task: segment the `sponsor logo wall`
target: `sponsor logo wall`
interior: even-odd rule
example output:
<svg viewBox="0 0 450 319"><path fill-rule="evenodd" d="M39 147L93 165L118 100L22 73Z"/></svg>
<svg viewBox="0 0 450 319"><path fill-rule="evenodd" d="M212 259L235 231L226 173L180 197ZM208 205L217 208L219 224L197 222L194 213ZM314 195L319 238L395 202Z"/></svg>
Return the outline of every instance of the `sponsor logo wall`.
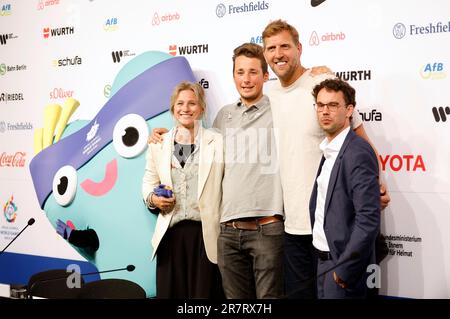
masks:
<svg viewBox="0 0 450 319"><path fill-rule="evenodd" d="M390 253L381 263L382 275L381 295L418 298L450 298L450 209L450 97L448 72L450 45L450 2L446 0L425 1L413 0L406 4L387 1L374 2L309 0L295 1L238 0L218 1L200 0L195 7L184 1L146 1L137 7L124 0L116 0L114 5L107 1L34 0L30 1L11 0L0 3L0 196L2 206L0 247L4 247L13 233L21 229L29 218L42 215L33 188L28 166L33 157L33 129L43 126L43 108L49 104L62 104L67 97L78 99L81 104L72 118L93 120L96 113L111 97L114 78L124 65L144 52L154 50L185 57L190 63L199 84L207 91L209 126L222 105L234 102L238 98L232 77L232 49L245 42L262 44L262 30L268 22L282 17L298 29L302 48L302 64L306 67L326 65L339 77L349 82L357 91L357 111L370 138L378 150L382 177L391 193L392 203L383 213L382 232L387 237ZM81 256L61 239L53 248L47 244L57 238L45 218L38 218L27 244L20 243L9 248L9 252L82 260ZM86 141L84 152L89 152L98 144L97 128L103 124L95 122ZM436 263L428 257L438 255L441 265L436 272ZM411 278L421 278L419 286L410 284ZM33 242L32 235L40 238ZM405 16L405 4L409 9Z"/></svg>

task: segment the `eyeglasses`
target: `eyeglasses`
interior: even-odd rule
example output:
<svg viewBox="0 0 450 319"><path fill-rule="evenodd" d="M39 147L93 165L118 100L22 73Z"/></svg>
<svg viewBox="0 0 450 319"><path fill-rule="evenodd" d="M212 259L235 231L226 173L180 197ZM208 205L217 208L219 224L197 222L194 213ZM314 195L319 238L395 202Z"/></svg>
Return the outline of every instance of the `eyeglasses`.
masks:
<svg viewBox="0 0 450 319"><path fill-rule="evenodd" d="M339 107L341 106L340 104L336 102L324 103L319 102L313 104L317 112L321 112L323 111L325 106L327 106L328 110L331 112L336 112ZM348 105L344 105L345 107Z"/></svg>

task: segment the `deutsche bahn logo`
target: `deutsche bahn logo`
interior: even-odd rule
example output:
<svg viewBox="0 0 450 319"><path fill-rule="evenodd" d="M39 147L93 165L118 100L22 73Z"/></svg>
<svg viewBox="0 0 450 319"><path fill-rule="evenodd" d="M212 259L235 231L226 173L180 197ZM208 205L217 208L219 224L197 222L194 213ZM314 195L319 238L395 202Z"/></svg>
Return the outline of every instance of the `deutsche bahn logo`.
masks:
<svg viewBox="0 0 450 319"><path fill-rule="evenodd" d="M3 34L1 35L0 36L0 41L1 45L5 45L8 38L8 34Z"/></svg>
<svg viewBox="0 0 450 319"><path fill-rule="evenodd" d="M112 54L113 62L115 63L119 63L121 58L122 56L123 58L123 52L121 51L113 51Z"/></svg>

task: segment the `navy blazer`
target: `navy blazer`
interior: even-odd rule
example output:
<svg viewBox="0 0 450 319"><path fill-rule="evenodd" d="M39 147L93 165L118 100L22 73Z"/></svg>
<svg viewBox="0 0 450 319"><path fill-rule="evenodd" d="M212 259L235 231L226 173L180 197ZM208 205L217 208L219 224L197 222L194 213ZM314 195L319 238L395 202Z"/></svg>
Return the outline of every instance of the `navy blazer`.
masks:
<svg viewBox="0 0 450 319"><path fill-rule="evenodd" d="M331 172L325 203L324 228L327 241L333 260L336 264L348 260L334 270L349 286L355 283L365 274L368 264L375 263L375 241L380 225L380 201L378 175L378 163L375 153L369 143L350 130L344 141ZM310 201L310 211L312 227L314 225L317 195L317 178L320 174L325 158L322 157ZM349 256L355 253L360 254L357 258Z"/></svg>

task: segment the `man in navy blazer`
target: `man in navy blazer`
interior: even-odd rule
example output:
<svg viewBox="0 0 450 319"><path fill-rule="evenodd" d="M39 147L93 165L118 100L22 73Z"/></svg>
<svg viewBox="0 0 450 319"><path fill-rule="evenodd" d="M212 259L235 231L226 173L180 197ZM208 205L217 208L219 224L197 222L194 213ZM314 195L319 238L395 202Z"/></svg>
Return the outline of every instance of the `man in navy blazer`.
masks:
<svg viewBox="0 0 450 319"><path fill-rule="evenodd" d="M369 143L356 135L350 128L350 120L355 104L355 90L347 83L339 79L329 79L322 82L313 89L318 121L326 136L320 145L323 155L310 200L310 212L313 231L313 244L317 252L318 259L317 272L317 290L318 298L365 298L367 291L367 266L375 262L375 240L379 231L380 219L380 207L378 174L379 170L376 155Z"/></svg>

